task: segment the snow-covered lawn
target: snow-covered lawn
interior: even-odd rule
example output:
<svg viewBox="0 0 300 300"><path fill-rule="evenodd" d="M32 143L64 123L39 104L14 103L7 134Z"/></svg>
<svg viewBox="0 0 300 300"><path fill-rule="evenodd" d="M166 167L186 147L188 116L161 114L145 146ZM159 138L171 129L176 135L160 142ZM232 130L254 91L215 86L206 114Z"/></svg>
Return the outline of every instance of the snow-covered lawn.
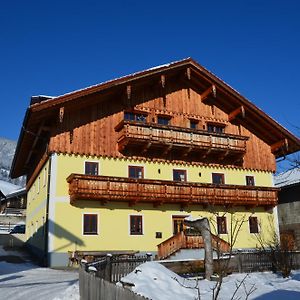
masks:
<svg viewBox="0 0 300 300"><path fill-rule="evenodd" d="M194 300L197 295L196 289L191 288L196 286L196 281L182 278L158 263L154 262L148 262L137 267L135 271L123 278L122 281L134 284L133 291L154 300L190 300ZM285 279L275 274L269 272L259 273L250 273L245 280L245 286L248 291L253 286L257 289L250 295L249 299L280 300L300 300L300 270L293 272L291 277ZM247 274L234 274L225 278L222 287L219 299L231 299L236 287L236 283L240 282ZM212 299L212 289L215 283L207 280L201 280L199 283L201 300ZM237 294L235 299L245 299L246 294L242 286Z"/></svg>
<svg viewBox="0 0 300 300"><path fill-rule="evenodd" d="M22 262L22 256L18 253L14 251L5 251L0 246L0 299L15 300L23 299L28 300L51 300L55 299L74 300L79 299L78 276L78 272L74 271L70 271L56 270L48 268L42 268L30 262Z"/></svg>
<svg viewBox="0 0 300 300"><path fill-rule="evenodd" d="M65 271L39 267L29 261L24 257L14 251L4 251L0 246L0 299L15 300L23 299L28 300L79 300L78 275L77 271ZM195 280L184 279L167 269L157 262L148 262L139 266L131 273L122 279L123 282L129 282L134 284L133 291L154 300L194 300L197 295L197 291L193 288L196 284ZM300 299L300 270L293 272L292 277L284 279L278 275L269 272L261 273L250 273L245 281L247 290L254 284L256 290L248 299L271 300L296 300ZM231 299L235 288L235 284L242 280L246 274L235 274L225 277L219 300ZM211 299L213 283L202 279L199 283L201 296L201 300ZM234 299L245 299L245 293L242 287Z"/></svg>

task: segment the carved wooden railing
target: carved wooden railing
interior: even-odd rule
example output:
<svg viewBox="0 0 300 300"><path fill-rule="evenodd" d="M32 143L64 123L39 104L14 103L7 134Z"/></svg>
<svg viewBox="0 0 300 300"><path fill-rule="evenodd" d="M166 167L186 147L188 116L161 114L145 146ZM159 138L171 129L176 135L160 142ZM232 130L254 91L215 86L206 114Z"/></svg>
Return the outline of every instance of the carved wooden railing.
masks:
<svg viewBox="0 0 300 300"><path fill-rule="evenodd" d="M226 155L233 153L243 155L246 151L246 143L248 137L238 135L219 133L214 133L202 130L198 130L173 126L166 126L155 124L127 121L123 121L115 127L119 134L118 138L119 150L122 151L128 145L140 145L145 149L149 148L153 145L158 146L177 148L181 149L185 148L189 151L222 151L226 153Z"/></svg>
<svg viewBox="0 0 300 300"><path fill-rule="evenodd" d="M166 203L186 205L192 204L209 205L248 206L249 207L258 206L271 207L277 205L277 188L250 186L228 185L219 185L203 183L167 181L162 180L136 179L116 177L100 176L77 174L71 174L67 179L69 186L69 191L71 203L77 200L95 200L103 202L112 201L121 201L128 202L133 205L140 202L149 202L155 205L160 205Z"/></svg>
<svg viewBox="0 0 300 300"><path fill-rule="evenodd" d="M204 244L203 239L201 235L189 235L182 231L171 237L158 245L158 259L165 259L169 257L173 254L182 249L195 249L204 248ZM212 240L212 248L217 251L224 252L229 252L230 248L230 244L216 235L211 234Z"/></svg>

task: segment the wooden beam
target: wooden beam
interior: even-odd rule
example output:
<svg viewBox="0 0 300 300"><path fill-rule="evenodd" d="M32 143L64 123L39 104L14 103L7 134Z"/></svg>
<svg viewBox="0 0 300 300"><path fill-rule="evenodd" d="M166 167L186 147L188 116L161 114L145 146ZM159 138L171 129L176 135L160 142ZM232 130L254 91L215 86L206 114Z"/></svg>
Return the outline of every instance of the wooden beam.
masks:
<svg viewBox="0 0 300 300"><path fill-rule="evenodd" d="M245 118L245 111L244 106L241 106L239 107L230 113L229 112L228 118L229 122L234 121L232 120L236 119L237 116L241 115L242 118Z"/></svg>
<svg viewBox="0 0 300 300"><path fill-rule="evenodd" d="M59 114L59 122L62 123L63 122L64 112L64 107L60 107Z"/></svg>
<svg viewBox="0 0 300 300"><path fill-rule="evenodd" d="M279 149L283 147L284 147L285 150L288 150L288 141L285 137L285 139L279 141L275 143L270 146L271 148L271 152L273 153L277 151Z"/></svg>
<svg viewBox="0 0 300 300"><path fill-rule="evenodd" d="M126 89L127 95L127 99L130 100L131 98L131 91L132 93L131 85L127 85Z"/></svg>
<svg viewBox="0 0 300 300"><path fill-rule="evenodd" d="M189 66L186 71L186 75L189 81L190 79L191 81L191 70Z"/></svg>
<svg viewBox="0 0 300 300"><path fill-rule="evenodd" d="M161 75L160 83L161 83L162 88L166 88L165 87L166 80L165 75Z"/></svg>
<svg viewBox="0 0 300 300"><path fill-rule="evenodd" d="M200 95L201 99L201 101L203 101L212 93L214 98L216 98L216 89L215 85L213 85L207 89Z"/></svg>

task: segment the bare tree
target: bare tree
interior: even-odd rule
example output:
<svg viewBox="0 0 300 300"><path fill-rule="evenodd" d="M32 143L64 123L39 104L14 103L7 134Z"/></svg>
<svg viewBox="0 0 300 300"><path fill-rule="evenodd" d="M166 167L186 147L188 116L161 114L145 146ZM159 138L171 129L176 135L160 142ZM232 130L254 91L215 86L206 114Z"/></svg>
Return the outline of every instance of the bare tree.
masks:
<svg viewBox="0 0 300 300"><path fill-rule="evenodd" d="M224 276L225 278L230 271L230 264L233 252L233 249L236 243L239 234L243 224L247 221L245 213L239 218L233 213L235 212L230 212L230 223L229 230L227 234L227 238L229 246L228 256L224 259L220 243L221 239L217 240L216 247L216 251L217 257L216 264L217 266L215 270L218 276L216 284L213 289L213 300L218 299L223 282ZM211 219L211 223L214 228L214 230L217 234L219 236L217 225L215 220L216 218ZM214 215L216 217L220 215L216 212ZM222 216L224 217L227 213L224 213Z"/></svg>
<svg viewBox="0 0 300 300"><path fill-rule="evenodd" d="M205 277L207 280L211 280L211 276L213 275L213 261L212 242L211 233L208 219L206 218L202 218L200 219L193 220L185 219L184 222L186 226L192 227L199 231L203 238L205 251Z"/></svg>

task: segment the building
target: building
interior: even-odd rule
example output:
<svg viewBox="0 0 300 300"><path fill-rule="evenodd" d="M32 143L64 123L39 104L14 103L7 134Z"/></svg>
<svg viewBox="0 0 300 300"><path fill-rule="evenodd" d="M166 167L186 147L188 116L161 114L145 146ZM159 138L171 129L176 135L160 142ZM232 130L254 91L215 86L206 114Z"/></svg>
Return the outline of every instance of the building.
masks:
<svg viewBox="0 0 300 300"><path fill-rule="evenodd" d="M279 225L279 229L281 237L281 241L289 246L289 248L294 249L300 250L300 168L295 168L279 174L275 178L275 186L280 187L279 196L278 215Z"/></svg>
<svg viewBox="0 0 300 300"><path fill-rule="evenodd" d="M89 87L56 97L39 96L33 97L25 115L11 171L12 178L27 174L28 203L27 208L27 244L41 257L46 257L48 266L65 265L68 259L68 251L84 250L157 252L157 245L171 237L183 228L183 219L190 215L194 217L206 216L211 220L212 230L226 240L236 219L246 218L235 246L239 248L253 248L257 246L256 233L270 235L270 228L274 229L273 209L277 204L277 189L273 187L273 174L276 169L275 158L300 150L300 140L293 135L219 78L191 59L185 59Z"/></svg>
<svg viewBox="0 0 300 300"><path fill-rule="evenodd" d="M8 182L1 180L0 181L0 213L5 214L9 213L10 214L12 213L23 214L24 211L23 211L26 207L26 189Z"/></svg>

